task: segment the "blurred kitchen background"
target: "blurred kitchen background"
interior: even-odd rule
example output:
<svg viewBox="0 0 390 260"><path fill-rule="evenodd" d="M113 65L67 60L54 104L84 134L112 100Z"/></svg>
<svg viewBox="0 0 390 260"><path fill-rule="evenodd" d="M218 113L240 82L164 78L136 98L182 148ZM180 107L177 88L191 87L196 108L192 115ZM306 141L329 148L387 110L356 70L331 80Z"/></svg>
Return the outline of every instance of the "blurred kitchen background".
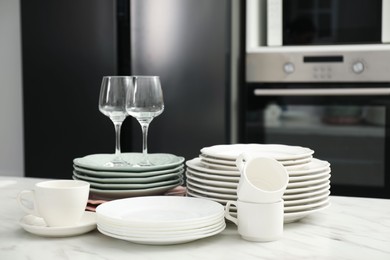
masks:
<svg viewBox="0 0 390 260"><path fill-rule="evenodd" d="M237 81L236 69L237 65L238 46L233 46L239 39L235 32L238 21L238 2L222 0L165 0L91 0L73 1L61 0L17 1L1 0L1 74L3 81L1 92L1 146L0 171L2 175L67 178L72 177L72 159L95 153L114 153L114 128L111 121L98 111L98 98L102 76L108 75L160 75L164 93L165 105L164 113L152 121L149 131L149 153L171 153L189 158L196 157L202 147L229 142L235 139L237 124L232 116L236 111L232 84ZM141 129L135 118L127 117L122 129L122 151L127 152L141 152Z"/></svg>
<svg viewBox="0 0 390 260"><path fill-rule="evenodd" d="M356 12L347 12L350 1L293 0L289 1L255 0L108 0L54 1L0 0L0 121L0 176L15 176L67 178L72 177L72 159L90 154L114 152L114 128L111 121L98 110L98 98L102 76L110 75L157 75L161 77L166 109L149 127L149 153L172 153L190 159L197 156L202 147L227 143L275 143L306 146L315 150L314 157L330 161L332 168L332 194L380 197L390 197L389 128L390 82L388 64L390 57L389 39L390 5L388 0L353 0ZM135 119L127 117L122 129L122 151L127 152L141 152L141 129ZM294 26L305 33L296 39ZM306 18L293 22L295 16ZM358 19L363 15L371 19Z"/></svg>

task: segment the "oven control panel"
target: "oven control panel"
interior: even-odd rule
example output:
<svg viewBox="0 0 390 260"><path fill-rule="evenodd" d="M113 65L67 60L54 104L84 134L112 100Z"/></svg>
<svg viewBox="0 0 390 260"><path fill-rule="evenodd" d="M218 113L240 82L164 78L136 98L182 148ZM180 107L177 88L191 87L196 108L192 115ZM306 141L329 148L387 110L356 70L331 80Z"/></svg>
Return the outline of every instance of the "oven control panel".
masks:
<svg viewBox="0 0 390 260"><path fill-rule="evenodd" d="M246 60L246 78L247 82L390 82L390 49L383 49L346 50L342 51L330 48L325 50L318 48L311 49L309 48L261 48L257 51L247 53Z"/></svg>

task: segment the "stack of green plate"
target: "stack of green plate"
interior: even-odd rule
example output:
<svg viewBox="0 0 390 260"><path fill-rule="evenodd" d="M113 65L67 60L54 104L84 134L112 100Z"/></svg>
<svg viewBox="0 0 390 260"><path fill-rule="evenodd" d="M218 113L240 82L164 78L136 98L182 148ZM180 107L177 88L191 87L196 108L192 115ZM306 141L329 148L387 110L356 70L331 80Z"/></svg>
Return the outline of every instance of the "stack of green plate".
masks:
<svg viewBox="0 0 390 260"><path fill-rule="evenodd" d="M159 195L163 194L169 190L183 184L184 162L184 157L177 156L172 154L157 153L148 155L148 160L153 164L150 166L135 166L136 162L140 161L142 154L138 153L122 153L122 158L130 163L129 165L116 167L106 166L106 163L112 160L114 156L113 154L94 154L79 158L73 159L73 179L82 180L86 181L90 183L90 197L93 199L114 199L140 196Z"/></svg>

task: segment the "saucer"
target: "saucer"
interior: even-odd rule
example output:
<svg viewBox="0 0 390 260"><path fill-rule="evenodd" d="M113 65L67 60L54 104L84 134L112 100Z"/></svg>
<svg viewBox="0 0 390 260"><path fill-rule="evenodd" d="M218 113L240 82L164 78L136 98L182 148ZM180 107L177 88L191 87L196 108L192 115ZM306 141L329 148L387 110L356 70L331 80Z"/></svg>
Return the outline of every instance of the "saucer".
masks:
<svg viewBox="0 0 390 260"><path fill-rule="evenodd" d="M19 222L22 227L28 232L39 236L50 237L63 237L74 236L86 233L91 231L96 228L96 212L88 212L86 211L83 216L81 220L78 224L74 226L58 227L48 227L45 222L42 218L31 215L27 215L22 218Z"/></svg>

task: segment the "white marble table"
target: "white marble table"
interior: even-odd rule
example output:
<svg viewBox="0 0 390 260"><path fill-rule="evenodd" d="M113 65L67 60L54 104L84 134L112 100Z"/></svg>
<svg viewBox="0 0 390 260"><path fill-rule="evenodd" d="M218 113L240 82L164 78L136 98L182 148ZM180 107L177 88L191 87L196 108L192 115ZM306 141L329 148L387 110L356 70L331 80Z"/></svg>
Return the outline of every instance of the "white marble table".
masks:
<svg viewBox="0 0 390 260"><path fill-rule="evenodd" d="M313 214L297 222L285 225L284 237L277 241L265 243L256 243L242 240L238 234L236 227L230 223L222 233L212 237L180 245L158 246L141 245L108 237L100 233L96 230L83 235L65 238L48 238L36 236L25 231L20 227L18 221L25 215L19 208L16 202L16 196L20 190L32 187L40 179L0 177L0 260L6 260L29 259L34 260L51 259L132 259L195 259L199 260L214 259L228 260L268 259L360 259L369 260L390 259L390 200L331 196L331 206L324 210Z"/></svg>

